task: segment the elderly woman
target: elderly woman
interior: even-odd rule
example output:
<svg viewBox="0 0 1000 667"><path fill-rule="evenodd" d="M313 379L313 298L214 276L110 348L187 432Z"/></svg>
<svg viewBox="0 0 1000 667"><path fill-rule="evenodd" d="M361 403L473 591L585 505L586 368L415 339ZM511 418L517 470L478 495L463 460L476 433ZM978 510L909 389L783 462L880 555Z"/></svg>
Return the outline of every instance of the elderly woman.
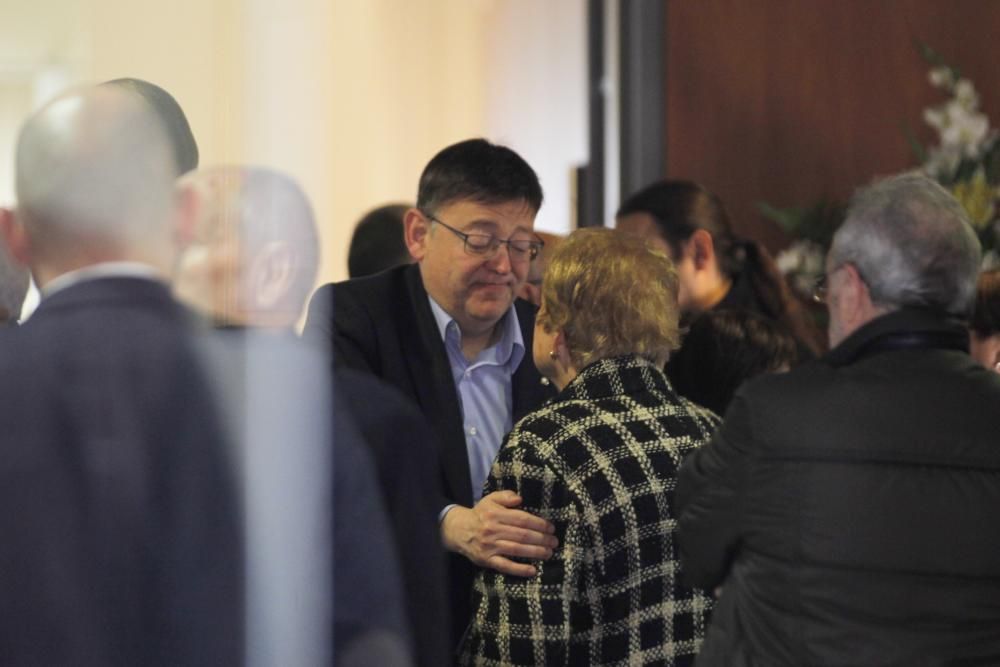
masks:
<svg viewBox="0 0 1000 667"><path fill-rule="evenodd" d="M537 575L527 579L481 570L474 585L474 618L460 646L463 665L690 665L703 637L711 604L710 597L681 583L674 542L673 491L676 471L685 454L706 441L717 422L716 415L677 396L660 369L679 341L676 273L669 259L633 237L604 228L575 231L554 253L543 280L541 308L534 333L533 354L536 365L561 391L547 406L523 418L508 435L486 483L487 491L513 490L523 499L523 508L554 523L559 545L551 559L536 563Z"/></svg>

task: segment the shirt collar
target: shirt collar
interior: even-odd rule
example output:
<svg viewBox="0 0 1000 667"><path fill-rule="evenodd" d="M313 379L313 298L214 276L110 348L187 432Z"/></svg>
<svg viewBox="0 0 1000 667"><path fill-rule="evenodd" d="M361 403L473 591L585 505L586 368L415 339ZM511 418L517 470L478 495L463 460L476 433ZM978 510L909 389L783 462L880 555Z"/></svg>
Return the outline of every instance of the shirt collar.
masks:
<svg viewBox="0 0 1000 667"><path fill-rule="evenodd" d="M516 310L512 305L498 324L502 327L500 340L492 347L496 349L496 359L501 364L506 364L512 372L518 367L525 353L524 340ZM461 349L461 331L457 322L428 294L428 299L441 337L447 347L451 341L460 352Z"/></svg>
<svg viewBox="0 0 1000 667"><path fill-rule="evenodd" d="M100 278L118 277L141 278L162 282L164 277L151 266L140 262L120 261L113 262L103 262L64 273L50 281L40 292L43 299L76 284Z"/></svg>

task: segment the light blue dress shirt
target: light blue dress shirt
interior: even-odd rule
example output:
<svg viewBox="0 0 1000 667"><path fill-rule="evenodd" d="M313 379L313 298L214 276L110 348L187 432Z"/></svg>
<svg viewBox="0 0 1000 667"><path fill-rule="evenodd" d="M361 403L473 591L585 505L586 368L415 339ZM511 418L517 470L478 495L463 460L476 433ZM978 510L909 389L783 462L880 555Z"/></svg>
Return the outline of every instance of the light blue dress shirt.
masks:
<svg viewBox="0 0 1000 667"><path fill-rule="evenodd" d="M441 306L428 296L433 313L444 342L460 404L466 443L474 503L480 499L485 481L505 435L512 428L512 376L523 358L525 351L524 341L515 309L511 307L500 323L501 335L498 342L482 351L474 360L468 361L462 352L461 332L457 323ZM443 510L439 518L443 518L450 506Z"/></svg>

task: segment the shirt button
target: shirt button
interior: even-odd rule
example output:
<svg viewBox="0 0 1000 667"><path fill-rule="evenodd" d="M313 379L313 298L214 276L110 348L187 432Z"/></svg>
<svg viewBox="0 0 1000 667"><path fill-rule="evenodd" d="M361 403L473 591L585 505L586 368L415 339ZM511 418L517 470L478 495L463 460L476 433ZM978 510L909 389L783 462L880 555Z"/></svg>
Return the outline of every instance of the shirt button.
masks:
<svg viewBox="0 0 1000 667"><path fill-rule="evenodd" d="M470 435L475 436L476 436L478 432L476 428L477 427L470 427L469 432Z"/></svg>

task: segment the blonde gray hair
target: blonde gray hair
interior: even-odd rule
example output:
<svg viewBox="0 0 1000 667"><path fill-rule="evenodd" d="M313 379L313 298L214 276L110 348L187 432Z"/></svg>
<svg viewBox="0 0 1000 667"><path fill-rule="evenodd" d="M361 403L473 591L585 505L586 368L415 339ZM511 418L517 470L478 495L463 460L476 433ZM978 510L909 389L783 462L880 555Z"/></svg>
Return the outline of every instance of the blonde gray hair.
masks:
<svg viewBox="0 0 1000 667"><path fill-rule="evenodd" d="M573 232L553 253L544 276L542 291L542 307L537 320L547 331L562 330L574 365L580 370L598 360L628 354L636 354L662 366L680 343L677 272L669 258L648 246L641 240L617 231L601 228L589 228Z"/></svg>

